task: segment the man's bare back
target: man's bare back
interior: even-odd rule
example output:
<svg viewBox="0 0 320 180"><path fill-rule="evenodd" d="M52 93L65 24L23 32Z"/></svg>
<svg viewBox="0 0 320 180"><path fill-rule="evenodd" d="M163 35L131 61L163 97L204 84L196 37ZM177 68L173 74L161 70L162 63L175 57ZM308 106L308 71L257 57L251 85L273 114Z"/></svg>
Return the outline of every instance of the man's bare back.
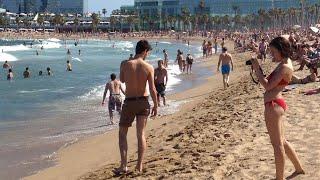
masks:
<svg viewBox="0 0 320 180"><path fill-rule="evenodd" d="M165 83L165 77L167 77L167 70L164 68L158 68L156 69L155 70L155 82L156 84Z"/></svg>
<svg viewBox="0 0 320 180"><path fill-rule="evenodd" d="M108 90L110 91L110 95L115 94L120 94L121 84L122 83L118 80L113 80L115 81L109 81L111 82L107 83Z"/></svg>
<svg viewBox="0 0 320 180"><path fill-rule="evenodd" d="M220 55L219 60L221 60L222 65L226 65L231 63L232 59L232 58L231 54L227 53L223 53L221 54Z"/></svg>
<svg viewBox="0 0 320 180"><path fill-rule="evenodd" d="M126 97L137 97L148 96L146 89L146 84L148 80L148 79L154 72L154 70L152 66L145 62L142 58L138 58L138 59L127 60L122 62L121 64L120 81L126 84Z"/></svg>

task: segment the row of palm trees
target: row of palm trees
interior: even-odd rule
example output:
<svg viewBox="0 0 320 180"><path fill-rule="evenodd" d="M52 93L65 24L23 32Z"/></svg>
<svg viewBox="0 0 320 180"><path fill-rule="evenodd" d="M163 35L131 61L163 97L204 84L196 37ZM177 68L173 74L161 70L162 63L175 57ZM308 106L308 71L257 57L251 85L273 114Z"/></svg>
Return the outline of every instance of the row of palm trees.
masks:
<svg viewBox="0 0 320 180"><path fill-rule="evenodd" d="M113 11L109 19L110 25L110 31L123 30L123 27L129 27L129 31L135 31L145 30L149 31L156 30L172 30L172 29L180 31L207 30L218 29L216 30L227 29L231 29L236 30L244 28L244 27L249 29L258 28L264 29L269 28L282 28L299 24L303 24L307 26L319 23L320 8L318 4L302 8L296 8L282 9L276 8L267 10L261 9L255 14L239 15L240 9L237 5L232 7L234 13L233 15L213 16L204 12L205 4L199 4L200 11L196 14L192 15L188 8L182 8L180 14L174 15L162 14L158 13L151 15L146 14L138 15L134 12L131 12L126 14L118 10ZM53 26L64 26L66 21L65 17L58 14L53 17L49 17L44 15L39 15L37 22L41 27L45 21L49 21ZM93 13L91 17L92 24L91 25L93 30L97 31L101 16L98 14ZM30 26L30 20L33 18L27 17L17 17L15 21L18 27L22 24L25 26ZM76 15L73 20L73 27L76 32L80 25L80 19ZM6 18L0 15L0 25L8 24ZM106 9L102 9L102 13L104 17L107 12Z"/></svg>
<svg viewBox="0 0 320 180"><path fill-rule="evenodd" d="M284 9L276 8L267 10L261 9L255 14L240 15L238 12L240 11L239 7L235 6L231 8L235 11L233 16L229 15L217 16L219 15L213 16L205 13L201 13L192 15L187 8L182 8L181 14L177 15L155 14L150 16L146 15L141 15L140 20L136 20L137 23L138 21L144 30L165 29L173 29L182 31L195 30L225 29L241 29L242 27L251 28L259 28L263 29L270 28L282 28L298 24L299 25L303 24L307 26L313 25L319 23L320 6L316 4L311 6L307 7L303 10L300 8L294 8Z"/></svg>

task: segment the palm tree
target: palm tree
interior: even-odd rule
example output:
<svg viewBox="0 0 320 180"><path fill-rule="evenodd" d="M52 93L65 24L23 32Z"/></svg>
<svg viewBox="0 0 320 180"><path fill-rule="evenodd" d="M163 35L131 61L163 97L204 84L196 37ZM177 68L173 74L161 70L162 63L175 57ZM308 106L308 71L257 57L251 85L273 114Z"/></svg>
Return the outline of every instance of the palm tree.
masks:
<svg viewBox="0 0 320 180"><path fill-rule="evenodd" d="M115 27L117 20L115 16L111 16L110 19L110 24L113 30L113 33L115 31Z"/></svg>
<svg viewBox="0 0 320 180"><path fill-rule="evenodd" d="M193 27L193 31L194 30L198 31L198 29L200 17L199 15L195 15L191 16L191 17L190 21Z"/></svg>
<svg viewBox="0 0 320 180"><path fill-rule="evenodd" d="M305 10L305 0L300 0L301 12L301 26L304 27L304 23L305 13L304 14Z"/></svg>
<svg viewBox="0 0 320 180"><path fill-rule="evenodd" d="M229 27L230 20L228 15L226 15L222 17L222 22L224 25L225 26Z"/></svg>
<svg viewBox="0 0 320 180"><path fill-rule="evenodd" d="M234 12L234 16L236 16L239 10L239 6L233 5L232 8Z"/></svg>
<svg viewBox="0 0 320 180"><path fill-rule="evenodd" d="M107 12L107 11L104 7L102 10L102 14L104 14L104 18L105 16Z"/></svg>
<svg viewBox="0 0 320 180"><path fill-rule="evenodd" d="M2 27L6 25L7 23L7 22L6 18L2 15L0 15L0 26L2 26Z"/></svg>
<svg viewBox="0 0 320 180"><path fill-rule="evenodd" d="M165 13L164 12L161 16L162 26L164 30L167 30L168 20L168 15Z"/></svg>
<svg viewBox="0 0 320 180"><path fill-rule="evenodd" d="M185 8L182 9L181 13L182 13L181 17L183 24L183 30L186 31L186 26L188 25L189 27L190 21L190 13L189 9L185 7Z"/></svg>
<svg viewBox="0 0 320 180"><path fill-rule="evenodd" d="M43 29L44 32L44 17L41 15L39 15L37 21L37 22L40 26L41 27L42 25Z"/></svg>
<svg viewBox="0 0 320 180"><path fill-rule="evenodd" d="M202 22L203 30L207 30L207 24L209 20L209 15L207 14L203 14L202 17Z"/></svg>
<svg viewBox="0 0 320 180"><path fill-rule="evenodd" d="M20 25L20 17L16 17L15 21L17 26L17 29L19 29Z"/></svg>
<svg viewBox="0 0 320 180"><path fill-rule="evenodd" d="M78 27L80 23L80 21L78 17L75 17L74 20L74 31L77 32L78 31Z"/></svg>
<svg viewBox="0 0 320 180"><path fill-rule="evenodd" d="M258 11L259 19L261 27L262 31L263 30L265 21L266 21L266 13L264 9L259 9Z"/></svg>
<svg viewBox="0 0 320 180"><path fill-rule="evenodd" d="M172 29L174 21L175 22L176 21L174 16L170 15L168 17L168 22L170 26L170 29Z"/></svg>
<svg viewBox="0 0 320 180"><path fill-rule="evenodd" d="M203 14L203 12L205 8L205 1L203 0L201 0L199 4L200 14Z"/></svg>
<svg viewBox="0 0 320 180"><path fill-rule="evenodd" d="M100 21L98 14L94 13L93 13L91 17L92 19L92 27L94 32L97 31L97 27Z"/></svg>
<svg viewBox="0 0 320 180"><path fill-rule="evenodd" d="M136 21L136 17L134 16L130 16L132 15L128 16L126 20L128 23L130 28L130 32L134 31L133 30L133 26L132 26Z"/></svg>

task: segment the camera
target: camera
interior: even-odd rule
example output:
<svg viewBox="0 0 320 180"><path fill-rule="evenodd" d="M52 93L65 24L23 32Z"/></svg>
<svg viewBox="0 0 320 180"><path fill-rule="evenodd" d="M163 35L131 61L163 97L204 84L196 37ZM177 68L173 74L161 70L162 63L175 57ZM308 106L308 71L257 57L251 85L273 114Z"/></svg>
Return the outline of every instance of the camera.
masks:
<svg viewBox="0 0 320 180"><path fill-rule="evenodd" d="M251 66L252 65L252 61L253 59L252 58L250 59L245 62L245 65L249 66L250 65Z"/></svg>

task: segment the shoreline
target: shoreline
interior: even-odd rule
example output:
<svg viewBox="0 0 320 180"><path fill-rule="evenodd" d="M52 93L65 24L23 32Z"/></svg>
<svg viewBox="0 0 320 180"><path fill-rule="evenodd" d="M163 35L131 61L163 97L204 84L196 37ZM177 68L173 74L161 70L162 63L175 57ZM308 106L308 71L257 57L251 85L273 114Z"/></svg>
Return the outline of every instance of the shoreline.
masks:
<svg viewBox="0 0 320 180"><path fill-rule="evenodd" d="M56 152L55 150L50 153L46 151L47 152L43 155L41 157L45 156L43 161L42 159L40 164L42 164L39 168L37 164L36 166L38 167L34 169L43 169L40 167L44 167L46 168L49 166L55 165L55 158ZM92 136L103 133L105 128L99 128L101 129L97 129L97 132L91 133L89 135L85 133L84 135L80 135L79 138L80 139L84 139L84 138ZM50 147L53 147L59 151L59 150L64 148L65 146L65 144L69 144L70 141L69 140L65 143L56 143L55 142L56 146L51 146L50 144ZM28 172L32 174L36 172L33 172L33 168L36 163L32 162L33 160L30 159L30 162L28 161L26 161L27 163L32 163L33 164L32 167L26 166L29 170L30 169L32 170ZM55 118L60 119L58 118L64 116L63 115L55 117L53 117L44 118L47 122L50 120L54 120ZM179 87L175 89L180 89L180 91L183 91L183 89L189 89L184 87L183 87ZM48 140L52 141L56 141L56 139L54 138L49 138ZM44 165L43 166L44 161L48 162L48 164ZM181 75L182 76L178 79L186 77L184 76L186 75ZM84 119L87 116L82 116L84 117L78 117ZM33 152L36 152L37 150L38 149L34 149ZM91 103L95 103L92 101L88 102ZM33 159L34 156L29 156ZM67 139L70 139L68 136ZM185 84L189 84L188 82ZM174 42L175 41L171 42L174 43ZM173 86L176 87L176 85ZM57 134L58 136L60 135L58 134ZM41 145L36 145L39 146ZM197 81L199 81L198 79ZM192 86L191 84L190 86ZM24 164L23 166L25 166ZM21 171L23 172L25 171ZM26 173L22 173L24 174ZM180 102L179 103L180 105ZM28 158L29 160L29 157Z"/></svg>
<svg viewBox="0 0 320 180"><path fill-rule="evenodd" d="M220 74L218 75L214 73L214 75L203 77L202 82L198 82L198 86L191 88L183 88L184 90L177 92L168 95L167 98L172 101L181 102L178 106L179 111L175 112L172 114L168 114L157 117L154 121L154 119L148 121L148 126L151 126L147 129L157 126L159 126L164 118L166 122L171 116L176 116L182 112L185 112L185 108L190 108L190 104L197 102L202 99L208 94L208 89L211 93L214 89L222 88L222 84ZM87 137L82 138L75 143L69 146L59 150L57 153L57 159L58 163L54 166L43 170L37 173L25 178L28 179L41 179L41 176L47 172L52 172L58 176L49 177L53 175L46 176L45 174L45 179L63 179L63 175L61 176L55 173L61 170L59 167L61 164L68 163L68 159L64 159L69 156L73 157L76 155L71 155L81 147L80 149L87 149L82 146L91 147L93 146L85 143L98 143L94 141L100 141L105 138L104 142L113 142L116 143L117 139L112 139L117 136L117 132L118 128L116 128L103 133ZM196 66L204 71L210 71L210 69L216 69L212 67L217 65L218 55L213 55L209 60L201 61L203 60L197 61ZM112 155L108 153L104 155L101 155L109 161L113 162L117 161L119 157L106 158L107 157ZM127 137L130 142L135 141L132 134L135 128L131 128L130 135ZM108 148L112 148L107 151L117 152L116 147L110 147L110 143L108 143ZM91 162L95 164L99 164L100 160L96 159L95 162ZM213 86L210 86L212 82L220 82ZM88 154L98 154L102 152L92 152ZM74 176L67 177L73 179L78 178ZM99 148L105 148L105 145L102 144ZM88 151L96 151L93 149L88 149ZM183 74L181 78L186 78ZM130 145L135 147L135 144ZM85 166L85 163L80 163ZM132 152L136 149L132 149ZM186 99L186 95L188 96ZM159 121L161 118L161 122ZM87 162L89 164L91 163Z"/></svg>

